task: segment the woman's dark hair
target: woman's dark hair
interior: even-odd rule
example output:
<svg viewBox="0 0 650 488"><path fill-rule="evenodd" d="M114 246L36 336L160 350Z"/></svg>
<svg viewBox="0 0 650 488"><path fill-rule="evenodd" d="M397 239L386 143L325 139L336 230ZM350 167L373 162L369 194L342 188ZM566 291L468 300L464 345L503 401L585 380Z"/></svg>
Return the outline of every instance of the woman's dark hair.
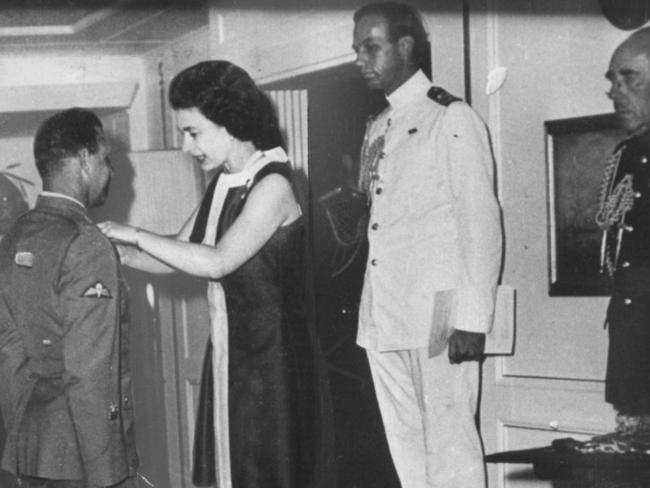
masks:
<svg viewBox="0 0 650 488"><path fill-rule="evenodd" d="M201 114L214 123L225 128L231 135L242 141L251 141L257 149L265 150L284 145L278 122L273 105L264 92L259 89L245 70L227 61L217 60L201 62L185 69L175 76L170 85L169 94L170 104L174 110L197 108Z"/></svg>
<svg viewBox="0 0 650 488"><path fill-rule="evenodd" d="M428 34L425 30L421 16L417 9L407 4L395 2L378 2L368 4L358 9L354 14L353 20L356 23L364 17L371 15L377 15L383 17L386 21L388 25L388 30L389 40L394 43L405 36L410 36L414 39L413 57L413 61L418 68L422 69L430 78L431 74L430 47L428 40Z"/></svg>
<svg viewBox="0 0 650 488"><path fill-rule="evenodd" d="M52 175L66 158L77 156L82 149L86 149L91 154L97 153L99 146L99 139L103 130L101 120L90 110L75 107L56 114L43 122L39 128L34 139L33 150L36 165L41 178L45 181Z"/></svg>

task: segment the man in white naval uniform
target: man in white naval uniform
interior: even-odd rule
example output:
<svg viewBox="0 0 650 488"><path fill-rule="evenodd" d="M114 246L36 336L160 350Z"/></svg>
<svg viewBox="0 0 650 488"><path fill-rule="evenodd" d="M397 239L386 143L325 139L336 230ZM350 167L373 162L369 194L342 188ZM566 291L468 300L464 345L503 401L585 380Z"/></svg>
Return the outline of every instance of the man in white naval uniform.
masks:
<svg viewBox="0 0 650 488"><path fill-rule="evenodd" d="M479 362L484 351L485 335L492 327L496 290L502 260L502 233L500 211L494 191L493 164L486 127L471 107L432 84L419 67L428 39L418 12L407 5L388 2L367 5L356 11L353 46L357 54L356 63L370 88L384 90L389 106L368 122L361 158L360 189L366 192L371 203L368 232L369 252L359 313L358 344L366 349L391 454L403 488L472 488L485 486L485 472L481 444L475 421L479 383Z"/></svg>

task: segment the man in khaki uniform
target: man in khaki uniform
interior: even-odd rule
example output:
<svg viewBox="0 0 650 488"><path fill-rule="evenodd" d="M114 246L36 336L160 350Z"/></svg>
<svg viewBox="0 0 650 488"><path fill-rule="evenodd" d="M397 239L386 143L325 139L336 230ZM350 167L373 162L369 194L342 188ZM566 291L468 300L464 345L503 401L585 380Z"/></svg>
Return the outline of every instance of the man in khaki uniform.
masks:
<svg viewBox="0 0 650 488"><path fill-rule="evenodd" d="M104 203L113 171L108 155L109 148L99 119L91 111L71 109L54 115L40 126L34 142L34 157L44 186L34 209L19 217L0 244L0 403L7 433L7 439L2 459L2 468L16 474L22 486L44 488L90 488L120 485L135 474L137 459L135 451L128 349L128 320L127 299L119 268L119 260L112 244L87 217L85 209Z"/></svg>

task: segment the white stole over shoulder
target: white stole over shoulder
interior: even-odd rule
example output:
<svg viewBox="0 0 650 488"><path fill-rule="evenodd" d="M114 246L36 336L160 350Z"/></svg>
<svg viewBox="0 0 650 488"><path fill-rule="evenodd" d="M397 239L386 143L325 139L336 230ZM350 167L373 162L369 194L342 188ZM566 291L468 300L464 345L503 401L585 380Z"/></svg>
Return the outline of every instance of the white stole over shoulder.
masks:
<svg viewBox="0 0 650 488"><path fill-rule="evenodd" d="M212 360L214 384L214 414L216 479L218 488L232 488L232 482L230 456L228 401L228 321L225 297L224 291L219 281L209 281L207 294L211 324L211 339L213 347L213 355ZM236 173L222 173L217 181L207 221L203 244L214 246L219 220L226 197L230 189L246 185L250 188L258 171L271 162L288 162L288 157L282 148L278 147L268 151L256 151L250 158L243 171Z"/></svg>

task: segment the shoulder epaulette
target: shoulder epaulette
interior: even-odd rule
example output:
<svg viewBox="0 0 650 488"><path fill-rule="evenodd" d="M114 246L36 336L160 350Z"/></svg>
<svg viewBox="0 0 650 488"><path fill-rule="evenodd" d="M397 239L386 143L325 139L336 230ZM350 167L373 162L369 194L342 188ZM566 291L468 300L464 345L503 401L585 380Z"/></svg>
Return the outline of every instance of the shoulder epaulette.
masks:
<svg viewBox="0 0 650 488"><path fill-rule="evenodd" d="M434 86L429 89L427 93L428 97L440 104L444 106L449 106L451 103L463 100L451 94L441 87Z"/></svg>
<svg viewBox="0 0 650 488"><path fill-rule="evenodd" d="M379 109L367 116L366 121L367 123L371 123L381 115L381 114L385 109L386 108L383 108Z"/></svg>

